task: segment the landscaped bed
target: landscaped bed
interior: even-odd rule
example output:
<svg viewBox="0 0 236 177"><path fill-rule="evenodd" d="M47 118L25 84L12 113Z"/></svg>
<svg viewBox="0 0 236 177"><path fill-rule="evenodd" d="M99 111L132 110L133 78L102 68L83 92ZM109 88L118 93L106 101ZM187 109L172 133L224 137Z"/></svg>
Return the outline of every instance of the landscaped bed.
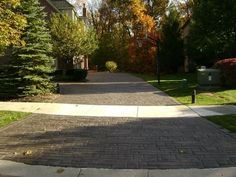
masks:
<svg viewBox="0 0 236 177"><path fill-rule="evenodd" d="M15 121L17 121L27 117L27 116L31 114L29 113L18 112L4 111L0 111L0 127L3 127Z"/></svg>
<svg viewBox="0 0 236 177"><path fill-rule="evenodd" d="M225 115L221 116L214 116L206 117L209 121L214 122L214 123L219 125L224 128L230 130L232 132L236 133L236 115Z"/></svg>
<svg viewBox="0 0 236 177"><path fill-rule="evenodd" d="M236 104L236 89L223 88L207 90L201 90L197 89L197 74L195 73L192 73L188 74L181 74L165 75L161 76L161 84L159 85L158 86L156 76L143 74L135 74L136 76L141 78L143 79L152 85L160 89L178 101L183 104L191 104L191 96L194 89L196 89L197 90L196 105L217 105L232 104ZM183 82L183 79L187 79L187 86L186 88Z"/></svg>
<svg viewBox="0 0 236 177"><path fill-rule="evenodd" d="M20 102L42 102L47 103L52 102L60 96L60 94L53 93L49 93L47 94L39 95L31 96L21 97L13 99L6 99L4 100L3 98L3 101Z"/></svg>

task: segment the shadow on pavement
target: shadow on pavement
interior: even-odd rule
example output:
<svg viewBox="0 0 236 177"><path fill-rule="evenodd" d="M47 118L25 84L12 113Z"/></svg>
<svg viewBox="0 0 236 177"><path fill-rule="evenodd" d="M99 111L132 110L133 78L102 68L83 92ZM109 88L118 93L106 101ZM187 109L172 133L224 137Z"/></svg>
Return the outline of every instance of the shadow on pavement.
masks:
<svg viewBox="0 0 236 177"><path fill-rule="evenodd" d="M115 93L128 93L147 92L162 92L160 91L159 91L150 85L146 83L134 83L130 82L130 83L85 83L65 83L60 85L61 94L96 94Z"/></svg>
<svg viewBox="0 0 236 177"><path fill-rule="evenodd" d="M201 118L182 118L148 119L110 118L89 118L69 117L46 115L33 115L31 119L27 119L19 124L11 126L0 133L0 155L1 159L16 161L28 164L70 167L89 168L133 169L167 169L190 168L211 168L236 166L236 139L229 134L222 131Z"/></svg>

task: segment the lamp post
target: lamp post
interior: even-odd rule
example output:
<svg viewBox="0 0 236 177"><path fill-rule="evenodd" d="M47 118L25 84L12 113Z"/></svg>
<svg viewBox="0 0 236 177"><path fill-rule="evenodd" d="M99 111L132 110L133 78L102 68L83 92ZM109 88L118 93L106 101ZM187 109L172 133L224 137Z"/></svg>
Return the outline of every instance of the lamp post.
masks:
<svg viewBox="0 0 236 177"><path fill-rule="evenodd" d="M141 48L142 46L142 41L146 39L150 43L157 48L156 51L156 60L157 78L158 84L162 83L160 81L160 54L159 56L160 50L160 42L159 38L157 38L155 39L151 37L146 35L147 36L143 39L137 39L138 46Z"/></svg>
<svg viewBox="0 0 236 177"><path fill-rule="evenodd" d="M156 43L157 51L156 55L157 69L157 76L158 84L160 84L160 54L159 56L160 50L160 43L159 39L156 39Z"/></svg>

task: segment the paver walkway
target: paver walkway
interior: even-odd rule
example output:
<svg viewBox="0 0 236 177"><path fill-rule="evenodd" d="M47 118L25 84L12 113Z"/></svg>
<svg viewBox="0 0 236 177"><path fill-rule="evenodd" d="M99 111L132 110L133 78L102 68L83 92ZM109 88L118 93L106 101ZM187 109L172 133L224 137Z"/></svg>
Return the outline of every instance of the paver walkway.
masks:
<svg viewBox="0 0 236 177"><path fill-rule="evenodd" d="M232 134L222 131L212 124L201 118L180 118L150 119L110 118L72 117L64 116L42 115L33 114L30 118L12 125L4 129L0 133L0 159L22 162L29 164L56 166L87 168L149 169L196 168L228 167L231 166L236 166L236 137ZM28 150L33 152L27 155Z"/></svg>
<svg viewBox="0 0 236 177"><path fill-rule="evenodd" d="M101 72L97 73L89 73L88 78L89 81L84 83L60 83L60 91L62 95L54 102L61 103L87 104L102 105L148 105L174 105L178 104L178 103L161 91L157 89L141 79L125 73L114 73Z"/></svg>

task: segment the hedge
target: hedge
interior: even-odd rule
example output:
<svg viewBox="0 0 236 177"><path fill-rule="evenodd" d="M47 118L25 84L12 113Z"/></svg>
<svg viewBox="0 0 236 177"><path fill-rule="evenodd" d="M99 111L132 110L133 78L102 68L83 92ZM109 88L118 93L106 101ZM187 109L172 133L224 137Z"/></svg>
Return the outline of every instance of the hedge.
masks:
<svg viewBox="0 0 236 177"><path fill-rule="evenodd" d="M55 70L53 74L53 77L54 75L56 81L84 81L86 79L88 72L87 70L81 69L70 69L68 70Z"/></svg>
<svg viewBox="0 0 236 177"><path fill-rule="evenodd" d="M221 71L222 80L224 84L224 85L228 86L232 86L235 87L236 85L236 58L227 58L229 59L224 59L219 61L215 63L215 68L220 69Z"/></svg>

